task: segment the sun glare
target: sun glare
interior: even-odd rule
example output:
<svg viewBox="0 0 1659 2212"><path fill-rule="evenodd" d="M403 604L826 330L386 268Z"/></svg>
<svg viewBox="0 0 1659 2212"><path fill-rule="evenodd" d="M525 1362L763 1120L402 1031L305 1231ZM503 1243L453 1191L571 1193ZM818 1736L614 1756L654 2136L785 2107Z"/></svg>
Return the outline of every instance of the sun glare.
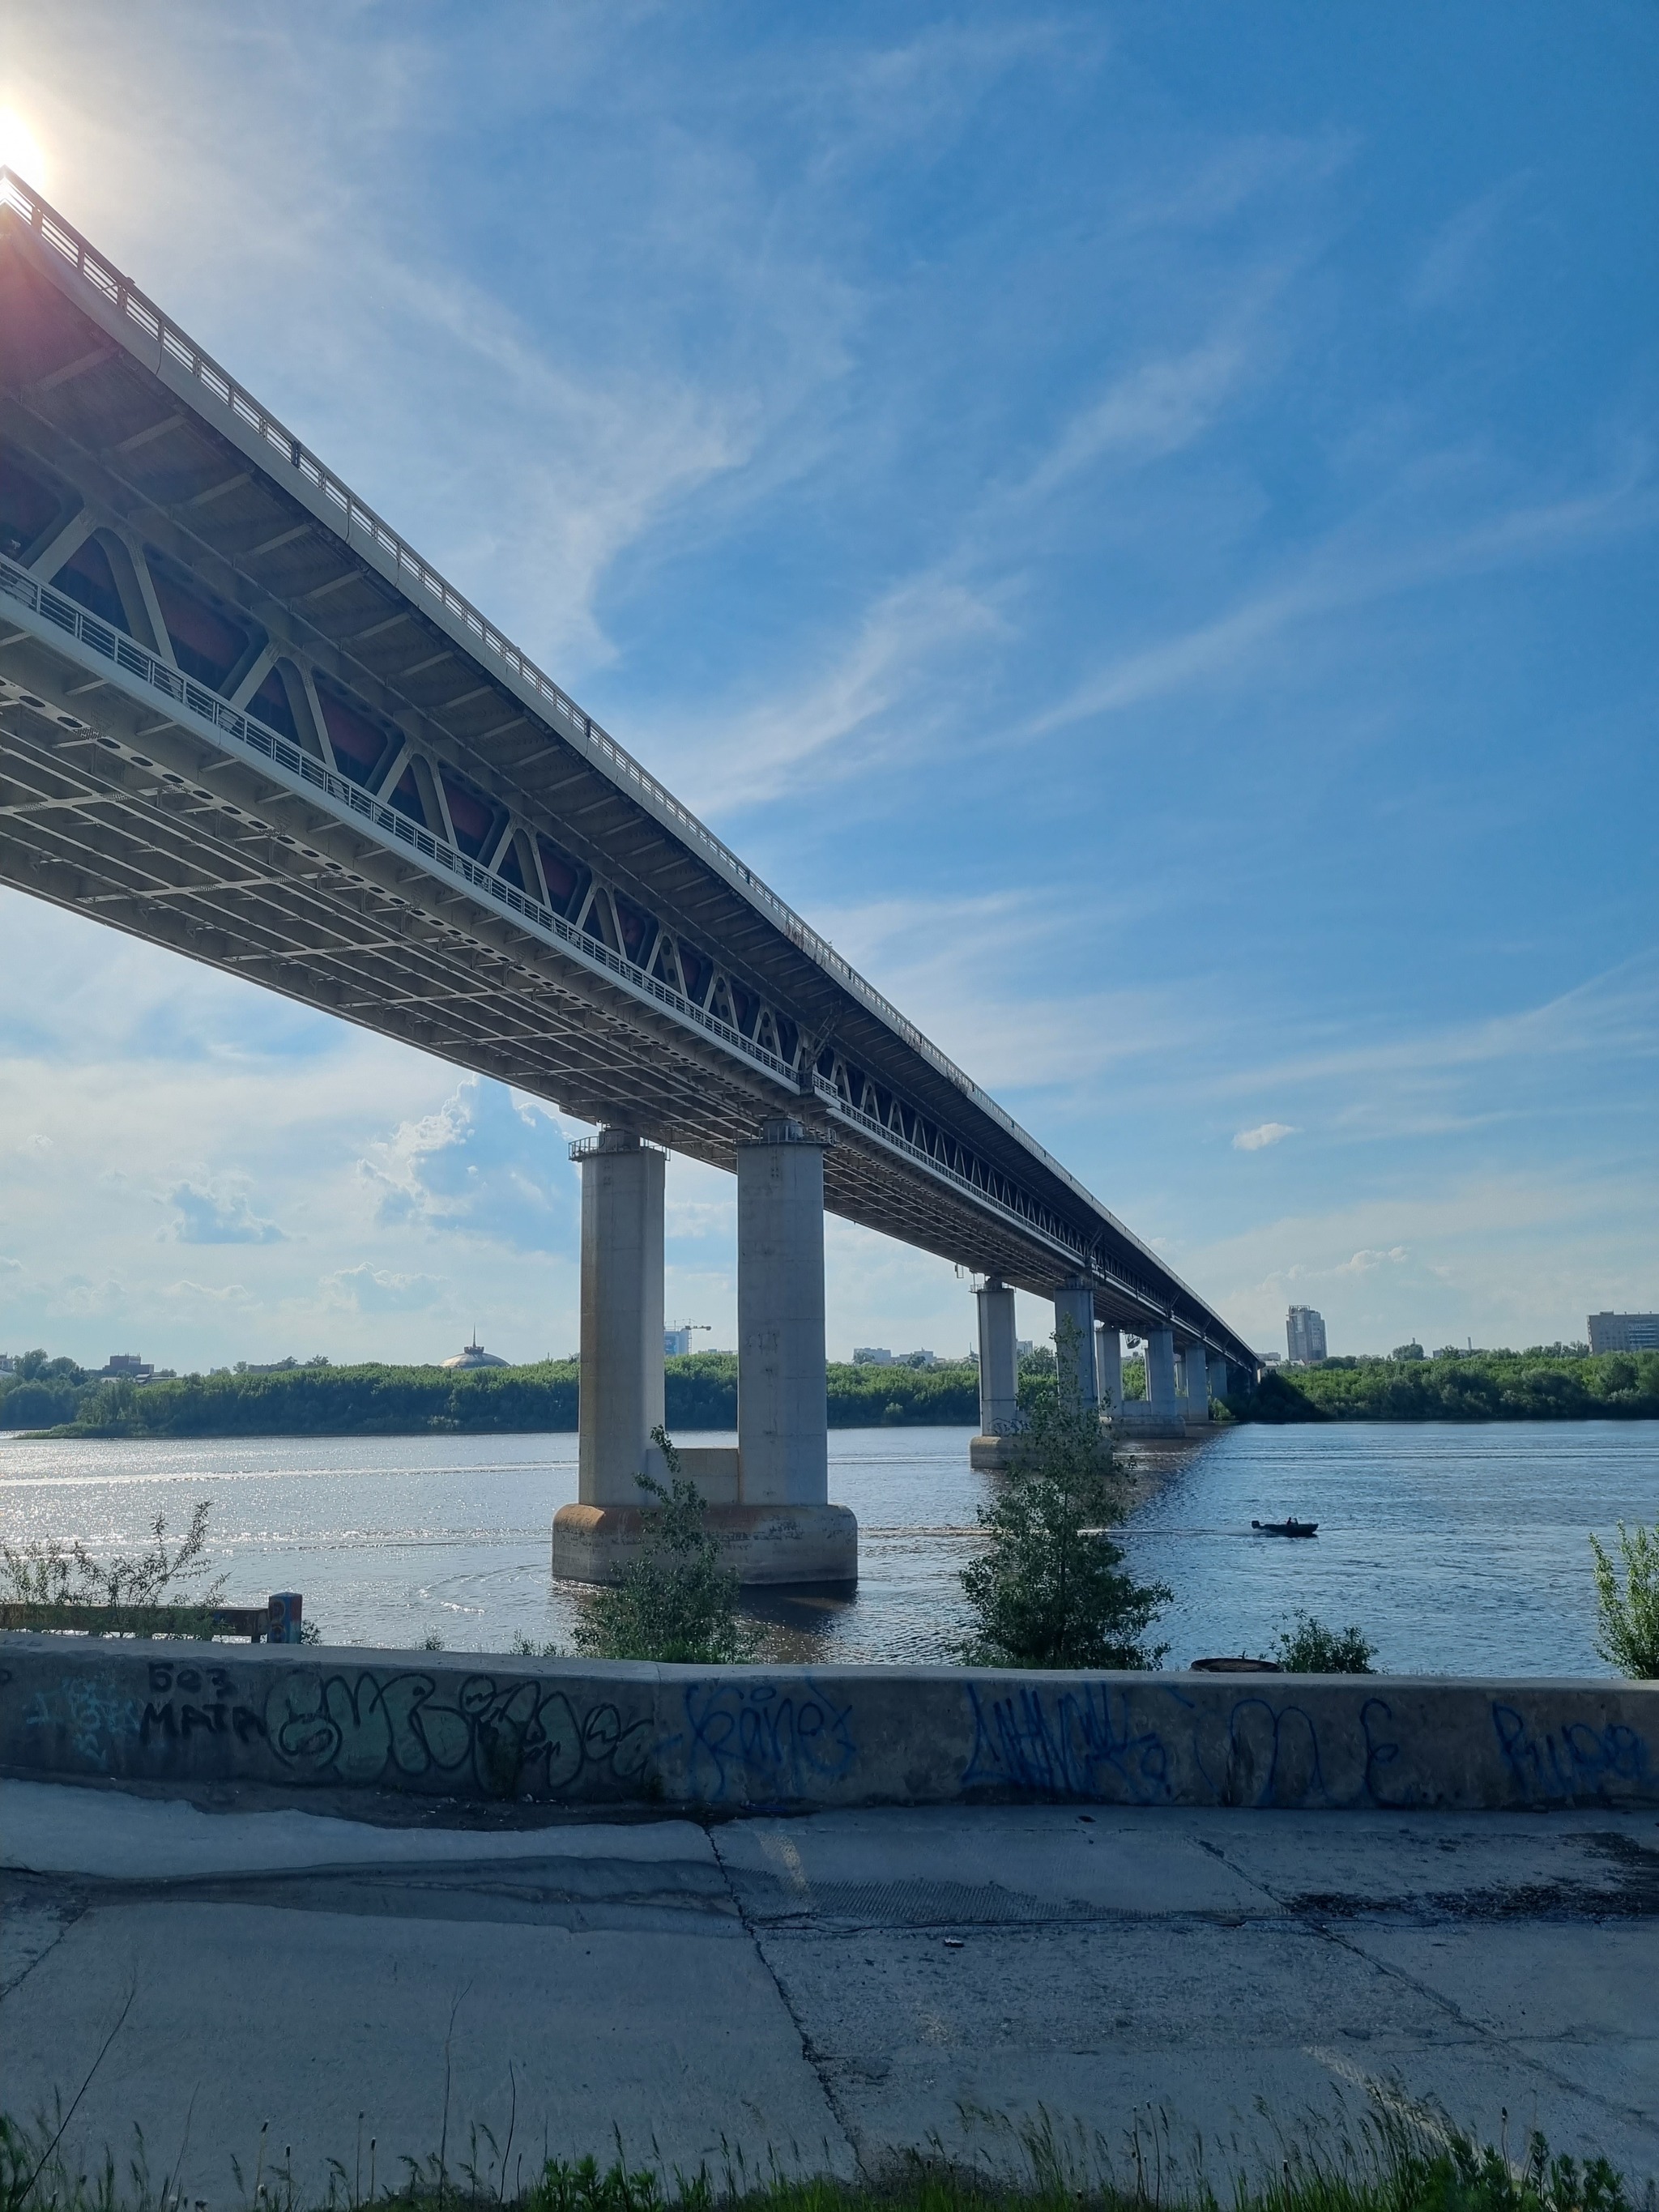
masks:
<svg viewBox="0 0 1659 2212"><path fill-rule="evenodd" d="M44 160L40 143L21 118L10 108L0 108L0 167L9 167L26 181L40 189L45 190Z"/></svg>

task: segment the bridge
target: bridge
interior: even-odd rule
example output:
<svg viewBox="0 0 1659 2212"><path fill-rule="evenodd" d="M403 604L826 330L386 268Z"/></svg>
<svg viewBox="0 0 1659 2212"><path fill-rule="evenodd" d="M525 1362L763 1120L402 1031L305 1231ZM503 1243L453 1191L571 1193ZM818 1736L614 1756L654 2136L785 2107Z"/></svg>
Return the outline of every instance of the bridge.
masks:
<svg viewBox="0 0 1659 2212"><path fill-rule="evenodd" d="M1051 1299L1085 1346L1074 1387L1124 1425L1181 1429L1256 1357L1231 1327L256 398L20 178L0 169L0 881L519 1087L599 1127L582 1145L581 1505L563 1510L554 1547L561 1572L607 1574L637 1539L637 1483L662 1407L662 1170L671 1151L736 1172L738 1186L739 1447L692 1467L750 1579L846 1579L856 1565L852 1516L828 1504L823 1390L823 1210L950 1260L979 1277L982 1461L994 1464L1015 1413L1014 1287ZM1123 1331L1146 1340L1148 1397L1121 1404Z"/></svg>

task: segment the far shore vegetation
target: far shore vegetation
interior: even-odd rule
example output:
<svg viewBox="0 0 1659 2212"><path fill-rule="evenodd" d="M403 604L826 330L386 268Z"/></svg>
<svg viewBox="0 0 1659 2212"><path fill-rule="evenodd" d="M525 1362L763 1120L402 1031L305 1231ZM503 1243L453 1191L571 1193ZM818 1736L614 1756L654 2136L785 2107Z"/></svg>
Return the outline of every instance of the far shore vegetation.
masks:
<svg viewBox="0 0 1659 2212"><path fill-rule="evenodd" d="M321 1357L275 1369L101 1381L68 1359L37 1351L24 1354L15 1374L0 1376L0 1429L77 1437L193 1437L570 1432L577 1427L579 1370L574 1358L476 1370L381 1364L336 1365ZM1228 1400L1224 1411L1235 1419L1277 1423L1659 1419L1659 1352L1590 1356L1580 1347L1557 1345L1523 1351L1443 1352L1428 1358L1337 1358L1308 1368L1269 1370L1259 1388ZM977 1367L966 1360L930 1367L830 1363L826 1372L828 1422L832 1428L977 1425ZM737 1357L707 1352L665 1361L666 1425L682 1433L736 1428ZM1030 1403L1053 1382L1054 1353L1043 1346L1023 1361L1022 1398ZM1125 1396L1144 1396L1144 1365L1131 1358L1123 1365Z"/></svg>

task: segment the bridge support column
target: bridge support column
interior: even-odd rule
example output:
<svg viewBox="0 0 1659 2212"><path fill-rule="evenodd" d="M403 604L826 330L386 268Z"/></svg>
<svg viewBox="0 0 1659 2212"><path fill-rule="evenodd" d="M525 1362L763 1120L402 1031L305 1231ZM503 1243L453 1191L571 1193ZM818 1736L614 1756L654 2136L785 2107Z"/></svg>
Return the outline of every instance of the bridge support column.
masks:
<svg viewBox="0 0 1659 2212"><path fill-rule="evenodd" d="M1016 1331L1015 1292L994 1275L975 1293L978 1313L979 1377L981 1431L969 1446L970 1466L980 1471L1000 1471L1010 1464L1010 1438L1017 1425L1018 1365Z"/></svg>
<svg viewBox="0 0 1659 2212"><path fill-rule="evenodd" d="M1178 1400L1176 1384L1173 1332L1166 1328L1152 1328L1146 1334L1146 1402L1162 1417L1176 1418Z"/></svg>
<svg viewBox="0 0 1659 2212"><path fill-rule="evenodd" d="M571 1148L581 1172L580 1320L578 1504L561 1509L553 1523L552 1567L554 1574L586 1581L611 1580L638 1543L640 1509L647 1501L637 1480L653 1457L650 1431L664 1420L663 1307L665 1156L626 1131L607 1128Z"/></svg>
<svg viewBox="0 0 1659 2212"><path fill-rule="evenodd" d="M1121 1328L1114 1325L1098 1324L1096 1334L1097 1393L1102 1413L1115 1419L1123 1404L1121 1365L1122 1348Z"/></svg>
<svg viewBox="0 0 1659 2212"><path fill-rule="evenodd" d="M823 1144L792 1119L769 1120L759 1139L738 1148L738 1505L720 1516L732 1563L749 1583L852 1583L857 1575L857 1523L849 1509L829 1503L823 1256Z"/></svg>
<svg viewBox="0 0 1659 2212"><path fill-rule="evenodd" d="M1093 1295L1087 1285L1074 1281L1054 1296L1055 1344L1059 1386L1064 1396L1079 1410L1097 1408L1098 1395Z"/></svg>
<svg viewBox="0 0 1659 2212"><path fill-rule="evenodd" d="M1174 1334L1171 1329L1154 1326L1145 1330L1146 1395L1142 1399L1123 1402L1115 1415L1115 1425L1127 1439L1179 1440L1186 1432L1184 1395L1177 1390Z"/></svg>
<svg viewBox="0 0 1659 2212"><path fill-rule="evenodd" d="M1182 1356L1183 1395L1185 1401L1185 1417L1188 1426L1207 1425L1209 1420L1209 1376L1207 1353L1205 1346L1195 1343L1186 1347Z"/></svg>

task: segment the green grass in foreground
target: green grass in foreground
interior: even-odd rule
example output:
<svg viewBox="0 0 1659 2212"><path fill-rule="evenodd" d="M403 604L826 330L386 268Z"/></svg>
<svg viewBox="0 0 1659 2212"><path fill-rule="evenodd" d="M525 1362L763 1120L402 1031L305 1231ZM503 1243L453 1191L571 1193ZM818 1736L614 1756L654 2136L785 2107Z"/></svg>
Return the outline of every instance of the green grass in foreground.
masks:
<svg viewBox="0 0 1659 2212"><path fill-rule="evenodd" d="M357 2146L352 2170L333 2159L325 2194L296 2190L289 2161L268 2161L263 2147L252 2172L228 2161L243 2212L367 2212L382 2207L435 2212L1659 2212L1651 2179L1637 2197L1607 2160L1553 2157L1542 2136L1534 2133L1521 2148L1483 2143L1395 2094L1377 2101L1356 2133L1275 2135L1278 2169L1237 2151L1180 2155L1165 2122L1137 2124L1115 2157L1103 2138L1059 2128L1047 2114L1024 2124L981 2115L994 2149L975 2164L947 2157L939 2143L893 2159L878 2179L854 2185L772 2163L764 2175L749 2172L740 2156L725 2160L719 2177L645 2166L528 2157L475 2126L464 2154L398 2160L399 2175L389 2179L374 2140ZM0 2212L203 2212L181 2190L176 2173L155 2178L141 2133L124 2174L110 2155L94 2172L82 2171L62 2148L73 2107L27 2129L0 2115Z"/></svg>

